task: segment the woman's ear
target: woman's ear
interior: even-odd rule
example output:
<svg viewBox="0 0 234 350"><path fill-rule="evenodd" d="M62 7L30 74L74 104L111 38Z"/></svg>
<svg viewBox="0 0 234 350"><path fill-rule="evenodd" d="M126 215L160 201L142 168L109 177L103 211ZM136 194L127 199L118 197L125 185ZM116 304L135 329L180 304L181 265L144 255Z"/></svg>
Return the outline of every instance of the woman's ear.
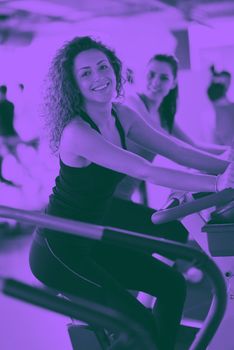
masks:
<svg viewBox="0 0 234 350"><path fill-rule="evenodd" d="M172 83L172 88L170 89L174 89L178 84L178 82L177 78L174 78L173 85Z"/></svg>

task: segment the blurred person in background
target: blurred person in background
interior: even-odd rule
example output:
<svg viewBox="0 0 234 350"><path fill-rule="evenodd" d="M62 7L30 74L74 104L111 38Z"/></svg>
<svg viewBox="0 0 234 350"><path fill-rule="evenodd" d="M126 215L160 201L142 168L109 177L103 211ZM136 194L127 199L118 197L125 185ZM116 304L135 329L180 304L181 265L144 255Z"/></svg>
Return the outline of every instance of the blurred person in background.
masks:
<svg viewBox="0 0 234 350"><path fill-rule="evenodd" d="M10 101L7 98L7 86L5 85L1 85L0 88L0 135L5 137L16 136L16 132L14 128L14 104Z"/></svg>
<svg viewBox="0 0 234 350"><path fill-rule="evenodd" d="M214 129L212 135L214 142L221 145L231 145L234 135L234 103L229 100L228 96L228 92L230 87L231 81L231 73L225 70L218 72L215 68L213 64L210 68L211 76L211 80L207 90L208 97L212 104L215 114L215 122Z"/></svg>
<svg viewBox="0 0 234 350"><path fill-rule="evenodd" d="M14 104L8 100L7 95L7 85L1 85L0 88L0 181L5 182L9 182L2 176L2 166L3 158L10 152L14 152L15 147L18 141L18 136L15 130L14 125Z"/></svg>

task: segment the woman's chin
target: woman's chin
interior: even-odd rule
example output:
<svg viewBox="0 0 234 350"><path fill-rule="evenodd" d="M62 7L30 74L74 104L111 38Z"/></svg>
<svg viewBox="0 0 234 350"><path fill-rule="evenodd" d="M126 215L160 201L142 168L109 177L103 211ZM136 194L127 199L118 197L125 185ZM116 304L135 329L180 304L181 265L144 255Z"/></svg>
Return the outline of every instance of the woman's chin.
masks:
<svg viewBox="0 0 234 350"><path fill-rule="evenodd" d="M153 101L157 100L158 98L158 94L150 91L148 91L146 95L148 98L149 99Z"/></svg>
<svg viewBox="0 0 234 350"><path fill-rule="evenodd" d="M155 102L157 102L162 101L164 97L162 93L160 92L148 91L147 96L149 99Z"/></svg>

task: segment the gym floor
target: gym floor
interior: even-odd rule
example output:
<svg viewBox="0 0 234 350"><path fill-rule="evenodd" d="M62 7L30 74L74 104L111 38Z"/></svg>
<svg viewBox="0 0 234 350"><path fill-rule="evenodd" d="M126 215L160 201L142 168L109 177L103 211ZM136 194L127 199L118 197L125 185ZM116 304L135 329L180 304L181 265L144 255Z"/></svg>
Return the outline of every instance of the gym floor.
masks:
<svg viewBox="0 0 234 350"><path fill-rule="evenodd" d="M61 350L72 350L67 333L66 324L69 323L69 318L39 308L0 294L0 303L1 307L0 318L1 331L0 342L0 349L7 350L19 349L30 350L48 350L52 349ZM30 284L38 285L37 281L30 272L28 261L28 256L31 239L31 228L28 227L16 230L10 235L5 234L4 226L0 227L0 276L12 277ZM209 306L210 296L209 284L204 278L201 283L195 284L188 283L188 296L185 307L184 316L189 319L202 320L206 315ZM183 263L179 261L179 267L183 272L187 266Z"/></svg>
<svg viewBox="0 0 234 350"><path fill-rule="evenodd" d="M28 350L49 350L53 349L60 350L70 350L71 348L66 328L66 324L69 322L69 318L53 313L0 294L0 303L1 307L0 318L1 331L0 342L0 349L7 350L21 349ZM31 273L28 262L28 256L31 239L31 234L16 234L10 239L0 238L0 275L15 278L27 283L38 285L38 283Z"/></svg>

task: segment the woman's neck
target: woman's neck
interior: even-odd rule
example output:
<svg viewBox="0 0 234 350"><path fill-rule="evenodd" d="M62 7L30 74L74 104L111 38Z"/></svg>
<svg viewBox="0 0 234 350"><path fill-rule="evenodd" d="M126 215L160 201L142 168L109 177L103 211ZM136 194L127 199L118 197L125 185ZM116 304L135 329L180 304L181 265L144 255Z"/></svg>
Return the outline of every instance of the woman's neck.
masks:
<svg viewBox="0 0 234 350"><path fill-rule="evenodd" d="M91 102L93 103L86 102L84 106L84 108L86 112L97 126L101 128L102 127L109 121L112 116L112 103L102 103L104 104L99 103Z"/></svg>
<svg viewBox="0 0 234 350"><path fill-rule="evenodd" d="M158 113L158 110L160 106L162 101L160 100L162 99L153 99L149 97L146 93L143 93L143 95L144 95L146 99L147 105L148 110L152 113Z"/></svg>

